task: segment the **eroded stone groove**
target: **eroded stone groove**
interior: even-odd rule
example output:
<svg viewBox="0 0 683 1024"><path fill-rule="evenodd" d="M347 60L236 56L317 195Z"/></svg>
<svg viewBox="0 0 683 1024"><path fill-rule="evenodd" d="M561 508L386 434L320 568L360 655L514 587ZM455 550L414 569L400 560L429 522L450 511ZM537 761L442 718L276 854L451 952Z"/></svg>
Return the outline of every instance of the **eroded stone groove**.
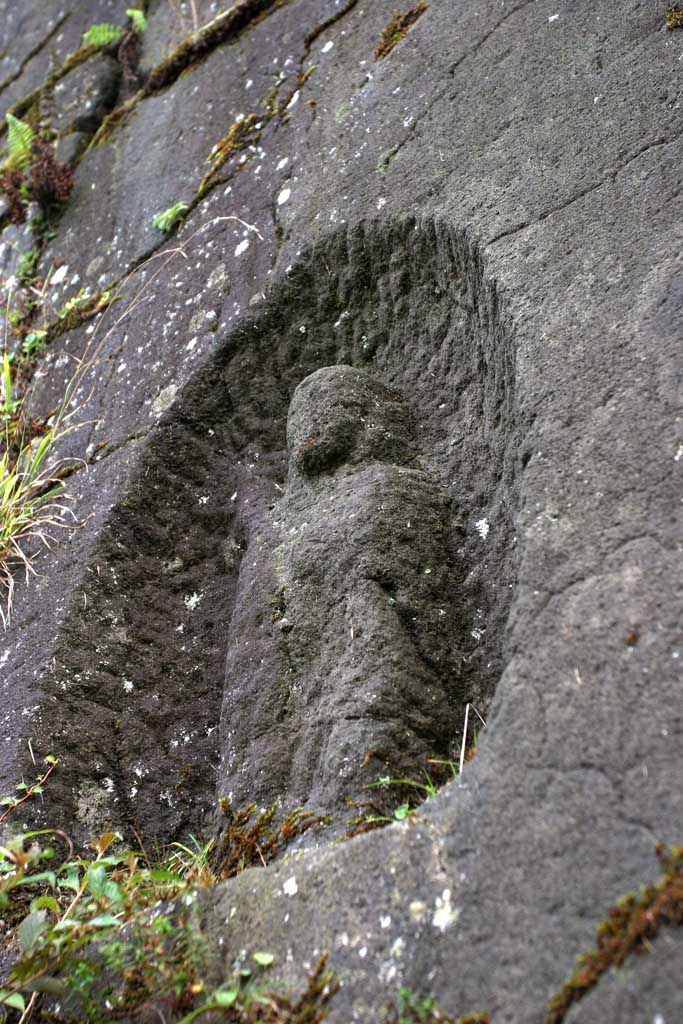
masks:
<svg viewBox="0 0 683 1024"><path fill-rule="evenodd" d="M364 478L372 501L383 488L396 515L409 499L401 489L412 478L439 525L426 530L421 556L444 561L411 594L422 607L400 607L407 633L412 615L426 619L444 606L453 646L435 626L448 672L439 676L453 704L449 723L440 726L440 753L458 742L462 705L472 699L485 714L505 657L505 624L515 580L514 510L522 425L514 401L514 341L494 283L486 280L482 260L465 235L445 224L404 222L361 224L332 234L309 248L272 288L265 302L220 344L215 356L182 392L149 443L134 484L112 514L85 583L69 615L40 717L66 760L52 793L82 829L133 822L145 835L176 835L204 824L214 804L220 756L218 728L224 691L223 732L225 758L240 706L251 706L254 719L278 723L268 708L281 680L257 677L235 652L248 641L275 647L285 635L301 676L307 672L293 629L283 634L277 587L264 604L264 578L251 587L243 558L257 550L258 537L281 508L287 485L287 415L296 385L320 368L342 364L362 370L378 389L388 387L408 417L401 457ZM242 747L238 788L240 798L281 796L286 800L339 801L340 785L326 788L302 762L278 771L277 756L269 746L270 774L265 784L255 730ZM380 592L393 601L404 584L373 569L374 609ZM298 629L312 629L318 645L323 639L314 618L304 624L311 587L299 607ZM282 726L306 734L305 701L293 721L290 708ZM412 545L390 538L388 553L407 564ZM325 534L326 483L317 482L320 511L314 528ZM382 621L376 618L370 655L380 665ZM347 595L361 621L367 611L362 592ZM295 569L304 549L290 544L283 556ZM342 743L353 754L353 725ZM229 678L225 684L225 658L230 645ZM408 477L393 472L402 461Z"/></svg>

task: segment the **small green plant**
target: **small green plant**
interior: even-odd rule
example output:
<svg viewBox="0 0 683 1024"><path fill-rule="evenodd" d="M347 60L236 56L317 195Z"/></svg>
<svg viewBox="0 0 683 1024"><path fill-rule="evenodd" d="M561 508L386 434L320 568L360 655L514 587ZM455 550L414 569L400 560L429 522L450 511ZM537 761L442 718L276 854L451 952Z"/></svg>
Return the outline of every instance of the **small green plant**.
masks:
<svg viewBox="0 0 683 1024"><path fill-rule="evenodd" d="M179 201L164 211L156 215L153 219L153 226L165 233L170 233L184 217L189 208L189 204Z"/></svg>
<svg viewBox="0 0 683 1024"><path fill-rule="evenodd" d="M85 45L100 49L105 48L114 43L120 41L124 31L121 28L110 23L100 23L92 26L83 34L83 41Z"/></svg>
<svg viewBox="0 0 683 1024"><path fill-rule="evenodd" d="M127 15L133 23L133 27L136 32L140 34L144 33L147 28L147 20L144 12L138 9L132 8L125 11Z"/></svg>
<svg viewBox="0 0 683 1024"><path fill-rule="evenodd" d="M35 134L31 126L8 112L6 118L8 133L8 156L5 162L5 166L8 170L21 171L30 164Z"/></svg>
<svg viewBox="0 0 683 1024"><path fill-rule="evenodd" d="M421 803L434 797L445 783L456 777L458 772L455 762L449 760L432 758L427 763L431 766L431 770L421 769L421 778L405 777L383 777L367 785L368 789L394 790L405 798L387 813L371 804L358 806L369 806L370 813L352 823L363 828L403 821L410 817Z"/></svg>
<svg viewBox="0 0 683 1024"><path fill-rule="evenodd" d="M40 253L35 249L31 249L21 257L17 269L17 277L20 283L25 286L32 284L35 278L38 264L40 257Z"/></svg>
<svg viewBox="0 0 683 1024"><path fill-rule="evenodd" d="M39 329L28 332L22 344L22 353L29 358L32 358L44 351L47 346L47 337L48 333L46 329Z"/></svg>
<svg viewBox="0 0 683 1024"><path fill-rule="evenodd" d="M274 954L261 950L240 957L233 973L217 986L205 982L206 948L194 918L198 889L215 881L214 871L208 870L208 843L174 844L153 861L146 852L121 849L121 836L108 832L88 842L91 852L77 857L67 835L59 829L44 829L14 836L0 847L0 911L13 930L21 954L0 986L0 1021L8 1008L41 1019L42 1001L48 996L63 1003L59 1019L66 1024L105 1024L118 1019L147 1019L150 1013L185 1024L213 1011L232 1024L319 1024L338 985L323 956L298 999L265 988L264 974L275 962ZM0 822L26 801L39 794L59 761L49 756L47 768L32 785L16 787L21 796L2 798L6 808Z"/></svg>
<svg viewBox="0 0 683 1024"><path fill-rule="evenodd" d="M0 825L6 820L14 809L37 795L41 795L45 784L59 762L55 756L49 755L45 758L46 770L42 772L33 784L29 785L22 781L15 788L17 796L5 796L0 798L0 807L6 808L0 815ZM3 890L0 885L0 910L7 904L3 899Z"/></svg>
<svg viewBox="0 0 683 1024"><path fill-rule="evenodd" d="M486 1013L475 1013L455 1018L445 1013L432 997L419 997L409 989L404 987L399 990L398 1004L391 1007L385 1020L385 1024L491 1024L491 1016Z"/></svg>

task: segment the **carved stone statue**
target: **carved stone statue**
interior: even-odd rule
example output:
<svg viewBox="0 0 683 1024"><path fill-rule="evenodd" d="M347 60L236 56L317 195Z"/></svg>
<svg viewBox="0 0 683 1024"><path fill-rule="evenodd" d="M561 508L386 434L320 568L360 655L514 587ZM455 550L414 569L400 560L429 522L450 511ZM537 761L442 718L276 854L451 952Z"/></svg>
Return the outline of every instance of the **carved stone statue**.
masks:
<svg viewBox="0 0 683 1024"><path fill-rule="evenodd" d="M252 533L242 564L236 608L230 627L225 695L222 713L219 793L238 804L253 800L268 802L286 792L289 804L301 803L317 811L333 812L343 806L345 797L367 799L366 784L384 773L414 773L427 756L445 756L463 714L458 682L456 589L449 561L448 499L438 484L419 466L408 407L398 394L360 370L335 365L310 374L295 390L288 417L289 474L284 498Z"/></svg>

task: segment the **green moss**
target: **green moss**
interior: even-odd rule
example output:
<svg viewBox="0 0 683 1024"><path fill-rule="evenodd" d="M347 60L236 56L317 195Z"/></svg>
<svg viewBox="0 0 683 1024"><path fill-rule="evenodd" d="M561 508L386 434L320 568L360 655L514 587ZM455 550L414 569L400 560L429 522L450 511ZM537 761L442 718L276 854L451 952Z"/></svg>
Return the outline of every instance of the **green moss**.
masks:
<svg viewBox="0 0 683 1024"><path fill-rule="evenodd" d="M632 892L621 898L608 912L607 918L599 924L596 937L596 948L579 958L576 970L549 1002L544 1024L561 1024L573 1003L578 1001L597 984L603 974L612 968L619 968L630 955L649 952L652 942L663 925L683 925L683 846L666 849L660 845L657 849L657 855L664 870L659 882L642 887L640 894Z"/></svg>
<svg viewBox="0 0 683 1024"><path fill-rule="evenodd" d="M413 8L403 14L395 13L383 30L374 52L375 60L383 59L387 56L428 8L428 4L420 0Z"/></svg>

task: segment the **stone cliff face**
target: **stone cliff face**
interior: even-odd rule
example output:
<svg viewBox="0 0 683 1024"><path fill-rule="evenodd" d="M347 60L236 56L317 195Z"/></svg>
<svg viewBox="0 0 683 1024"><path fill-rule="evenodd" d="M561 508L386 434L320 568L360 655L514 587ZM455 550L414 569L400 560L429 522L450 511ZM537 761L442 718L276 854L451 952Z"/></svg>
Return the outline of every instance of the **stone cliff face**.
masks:
<svg viewBox="0 0 683 1024"><path fill-rule="evenodd" d="M368 780L431 754L450 757L461 747L465 706L473 702L487 720L473 761L415 819L226 883L205 902L202 926L220 949L274 947L295 978L326 948L344 983L330 1007L330 1021L374 1021L399 985L434 994L454 1015L485 1009L497 1024L536 1023L616 898L657 876L655 843L682 843L680 497L673 481L683 461L679 373L683 333L681 68L683 33L666 31L666 5L544 0L435 1L397 28L391 0L241 0L230 11L197 2L205 28L188 37L166 0L148 3L146 32L122 46L82 48L83 32L98 22L126 25L124 2L1 2L1 111L57 132L57 158L75 169L72 194L45 227L16 223L6 202L0 248L5 306L30 298L27 252L41 293L30 327L46 329L45 348L27 367L36 417L60 403L78 365L71 432L62 443L77 522L36 559L37 581L17 584L11 625L0 640L0 791L10 790L34 752L62 757L42 811L80 837L107 826L173 839L210 826L218 796L308 805L341 821L347 792L359 799ZM680 1019L681 937L671 929L655 938L651 952L604 979L565 1015L572 1022Z"/></svg>

